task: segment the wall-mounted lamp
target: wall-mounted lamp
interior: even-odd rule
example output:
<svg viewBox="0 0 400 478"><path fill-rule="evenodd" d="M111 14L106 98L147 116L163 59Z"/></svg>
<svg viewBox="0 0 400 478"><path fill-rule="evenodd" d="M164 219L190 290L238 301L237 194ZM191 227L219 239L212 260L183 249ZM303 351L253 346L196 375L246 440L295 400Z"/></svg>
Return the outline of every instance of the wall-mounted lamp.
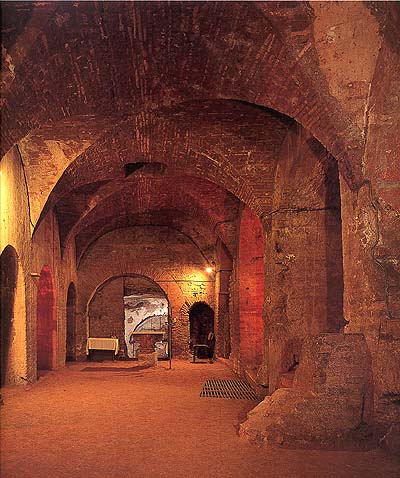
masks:
<svg viewBox="0 0 400 478"><path fill-rule="evenodd" d="M207 267L205 267L205 272L208 274L213 274L211 273L215 272L215 263L216 262L212 261L208 263Z"/></svg>

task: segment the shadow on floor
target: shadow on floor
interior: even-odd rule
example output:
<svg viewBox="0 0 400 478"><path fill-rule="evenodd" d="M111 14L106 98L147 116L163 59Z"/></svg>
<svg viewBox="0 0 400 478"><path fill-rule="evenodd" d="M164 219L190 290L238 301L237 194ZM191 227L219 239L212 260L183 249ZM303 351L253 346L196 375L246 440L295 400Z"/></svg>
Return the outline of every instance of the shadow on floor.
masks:
<svg viewBox="0 0 400 478"><path fill-rule="evenodd" d="M130 368L124 367L100 367L102 366L95 367L86 367L83 369L79 371L83 372L94 372L98 371L113 372L138 372L142 370L151 368L151 367L144 365L145 366L128 367Z"/></svg>

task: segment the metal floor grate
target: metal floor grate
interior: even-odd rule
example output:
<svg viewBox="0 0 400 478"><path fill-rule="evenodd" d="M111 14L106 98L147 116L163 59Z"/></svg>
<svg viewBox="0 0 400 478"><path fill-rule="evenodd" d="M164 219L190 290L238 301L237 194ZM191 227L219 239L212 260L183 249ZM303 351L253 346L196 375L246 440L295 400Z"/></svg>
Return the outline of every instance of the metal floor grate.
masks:
<svg viewBox="0 0 400 478"><path fill-rule="evenodd" d="M215 398L238 399L254 400L259 401L259 399L249 384L241 380L229 380L226 379L222 380L208 380L204 383L199 397Z"/></svg>

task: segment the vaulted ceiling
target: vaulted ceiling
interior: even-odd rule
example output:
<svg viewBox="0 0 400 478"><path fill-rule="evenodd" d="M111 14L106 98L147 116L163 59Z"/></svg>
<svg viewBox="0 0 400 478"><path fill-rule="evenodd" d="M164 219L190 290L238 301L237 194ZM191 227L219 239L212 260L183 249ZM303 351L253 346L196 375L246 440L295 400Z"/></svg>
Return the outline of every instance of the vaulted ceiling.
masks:
<svg viewBox="0 0 400 478"><path fill-rule="evenodd" d="M189 236L205 251L209 250L218 235L228 247L232 242L232 232L227 225L236 214L241 200L259 214L271 208L276 161L288 130L296 129L296 121L309 130L338 160L341 171L350 184L356 183L363 146L362 124L364 99L368 92L360 87L359 97L350 104L334 93L334 79L329 77L329 45L322 42L324 32L339 21L333 7L322 16L320 6L303 2L3 2L2 153L16 146L25 170L30 200L31 220L36 227L53 207L58 219L62 249L74 239L78 260L94 239L114 228L140 224L159 224L177 228ZM354 33L354 48L365 33ZM371 68L366 66L363 74L368 77Z"/></svg>

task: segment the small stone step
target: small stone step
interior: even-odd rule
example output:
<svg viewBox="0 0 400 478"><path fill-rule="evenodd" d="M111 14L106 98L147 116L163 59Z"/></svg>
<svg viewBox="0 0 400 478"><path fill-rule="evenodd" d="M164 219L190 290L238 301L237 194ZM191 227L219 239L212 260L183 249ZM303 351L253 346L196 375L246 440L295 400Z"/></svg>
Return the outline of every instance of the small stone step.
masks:
<svg viewBox="0 0 400 478"><path fill-rule="evenodd" d="M280 376L279 384L279 388L291 388L293 387L293 383L295 372L296 371L294 371L290 372L282 373Z"/></svg>

